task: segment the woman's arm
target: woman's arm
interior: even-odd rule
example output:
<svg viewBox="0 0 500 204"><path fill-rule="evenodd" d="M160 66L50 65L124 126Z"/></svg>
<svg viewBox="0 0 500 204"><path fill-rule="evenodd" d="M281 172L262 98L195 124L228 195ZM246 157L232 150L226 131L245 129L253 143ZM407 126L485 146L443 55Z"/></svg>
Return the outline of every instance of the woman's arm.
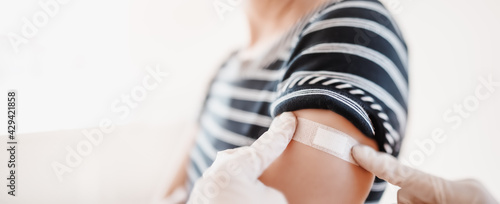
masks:
<svg viewBox="0 0 500 204"><path fill-rule="evenodd" d="M168 185L165 197L168 197L177 189L184 186L187 180L187 168L189 160L189 157L187 153L186 153L183 158L181 164L178 168L175 173L174 180L169 184Z"/></svg>
<svg viewBox="0 0 500 204"><path fill-rule="evenodd" d="M259 179L265 184L279 190L284 193L289 203L363 203L367 197L374 179L374 175L358 166L352 164L329 154L292 140L288 147L280 157L263 173ZM376 142L362 134L353 124L343 117L329 110L311 109L304 109L293 112L296 116L311 120L336 129L348 134L359 142L378 150Z"/></svg>
<svg viewBox="0 0 500 204"><path fill-rule="evenodd" d="M165 192L164 196L167 197L171 196L178 188L184 188L187 181L188 180L187 169L190 160L189 153L195 144L196 134L198 133L199 129L197 122L191 122L187 122L187 123L182 132L179 133L175 132L177 134L181 137L187 137L187 145L182 149L181 156L182 157L179 164L176 167L174 171L175 173L172 181L168 185Z"/></svg>

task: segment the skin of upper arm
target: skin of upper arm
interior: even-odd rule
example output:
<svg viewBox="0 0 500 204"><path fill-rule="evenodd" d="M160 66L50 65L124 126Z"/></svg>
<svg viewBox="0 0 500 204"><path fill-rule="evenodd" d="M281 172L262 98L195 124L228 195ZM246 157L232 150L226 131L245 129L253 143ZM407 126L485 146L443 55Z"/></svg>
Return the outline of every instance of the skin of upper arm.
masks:
<svg viewBox="0 0 500 204"><path fill-rule="evenodd" d="M290 204L301 203L363 203L367 197L374 179L374 175L360 167L347 162L336 157L298 142L292 140L289 145L280 157L272 163L268 169L258 178L266 185L283 192ZM367 145L377 150L377 145L375 141L367 137L356 128L353 124L343 117L329 110L309 109L306 109L293 112L298 117L305 118L341 131L356 139L359 143Z"/></svg>

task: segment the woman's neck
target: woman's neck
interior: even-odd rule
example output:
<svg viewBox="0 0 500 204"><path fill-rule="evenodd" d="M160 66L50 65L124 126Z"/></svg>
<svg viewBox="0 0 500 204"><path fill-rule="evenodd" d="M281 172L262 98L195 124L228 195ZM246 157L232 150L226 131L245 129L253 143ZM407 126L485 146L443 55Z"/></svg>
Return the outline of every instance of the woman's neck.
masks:
<svg viewBox="0 0 500 204"><path fill-rule="evenodd" d="M318 6L327 0L248 0L246 3L245 10L248 21L250 33L250 38L248 46L249 48L258 46L260 44L272 40L281 35L293 26L294 23L299 19Z"/></svg>

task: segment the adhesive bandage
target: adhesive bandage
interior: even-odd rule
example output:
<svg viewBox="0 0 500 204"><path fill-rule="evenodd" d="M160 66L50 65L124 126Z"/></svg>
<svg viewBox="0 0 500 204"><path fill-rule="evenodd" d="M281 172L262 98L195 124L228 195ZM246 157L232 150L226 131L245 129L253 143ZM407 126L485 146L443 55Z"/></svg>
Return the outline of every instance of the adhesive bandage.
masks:
<svg viewBox="0 0 500 204"><path fill-rule="evenodd" d="M355 139L345 133L333 128L317 123L313 121L302 118L297 118L298 122L293 140L304 144L337 157L353 164L358 165L352 157L351 154L351 148L358 143Z"/></svg>

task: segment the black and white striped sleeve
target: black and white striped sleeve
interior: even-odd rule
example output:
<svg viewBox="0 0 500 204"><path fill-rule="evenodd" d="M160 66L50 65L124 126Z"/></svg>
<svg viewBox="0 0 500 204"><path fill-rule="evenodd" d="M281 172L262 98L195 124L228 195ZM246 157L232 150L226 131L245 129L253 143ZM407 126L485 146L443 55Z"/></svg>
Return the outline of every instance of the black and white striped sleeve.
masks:
<svg viewBox="0 0 500 204"><path fill-rule="evenodd" d="M304 28L301 32L290 57L286 63L286 71L282 80L277 87L278 97L270 106L271 115L275 116L283 112L305 109L326 109L336 112L350 121L367 136L374 138L377 142L380 150L394 155L398 154L406 123L408 90L407 47L397 27L388 11L377 1L355 0L349 0L327 6L316 14Z"/></svg>

